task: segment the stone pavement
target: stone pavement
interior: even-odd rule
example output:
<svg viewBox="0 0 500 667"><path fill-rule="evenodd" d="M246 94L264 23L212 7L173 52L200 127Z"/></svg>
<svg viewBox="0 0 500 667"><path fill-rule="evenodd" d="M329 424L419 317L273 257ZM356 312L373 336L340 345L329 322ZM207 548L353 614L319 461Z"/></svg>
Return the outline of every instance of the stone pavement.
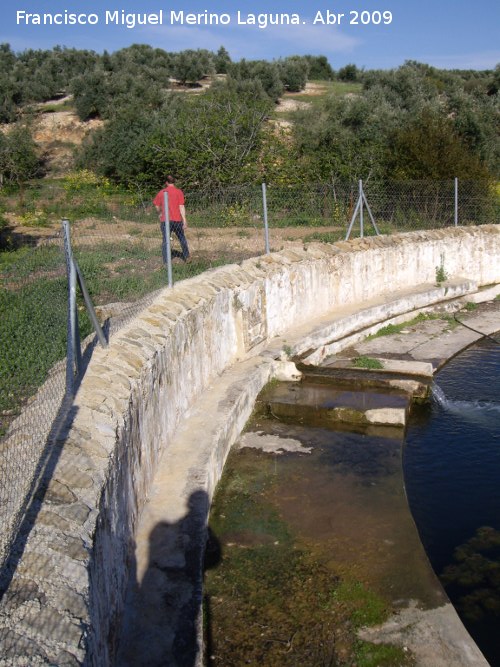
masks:
<svg viewBox="0 0 500 667"><path fill-rule="evenodd" d="M500 299L475 305L474 309L468 310L463 302L450 304L450 311L442 311L439 319L429 319L417 322L413 322L396 333L365 339L344 350L335 356L335 359L325 360L325 363L342 364L343 360L364 356L382 359L432 363L435 372L449 359L466 347L481 339L483 334L489 335L500 331ZM440 310L436 311L432 316L440 316Z"/></svg>

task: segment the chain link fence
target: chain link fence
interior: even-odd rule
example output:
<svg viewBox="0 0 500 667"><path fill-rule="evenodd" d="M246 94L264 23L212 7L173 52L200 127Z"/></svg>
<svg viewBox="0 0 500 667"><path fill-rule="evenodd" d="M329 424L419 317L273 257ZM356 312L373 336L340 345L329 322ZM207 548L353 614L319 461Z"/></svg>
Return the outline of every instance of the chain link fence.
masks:
<svg viewBox="0 0 500 667"><path fill-rule="evenodd" d="M60 237L44 239L37 247L26 247L17 252L2 257L0 304L0 519L1 542L0 559L4 559L12 536L20 525L20 520L33 498L33 481L42 458L44 447L65 393L65 368L64 359L66 352L66 270Z"/></svg>
<svg viewBox="0 0 500 667"><path fill-rule="evenodd" d="M167 273L162 256L162 237L157 214L150 201L155 193L117 193L105 185L71 186L39 185L22 193L3 193L0 203L3 219L16 219L18 224L5 227L0 238L4 251L0 253L0 563L4 564L29 510L36 500L39 481L54 444L58 421L67 407L66 364L68 329L68 295L66 261L60 219L70 220L72 250L107 338L155 298L158 291L167 285ZM325 185L228 187L223 190L186 192L187 232L191 261L185 263L175 233L171 237L173 283L179 282L217 266L237 262L267 252L265 224L267 221L270 251L298 243L331 242L344 239L352 222L353 237L361 231L354 216L360 193L360 183L339 183ZM485 182L439 182L363 183L363 191L380 233L385 233L498 222L500 209L499 193ZM88 354L96 343L90 319L80 294L77 301L79 332ZM363 232L368 236L377 233L367 218Z"/></svg>

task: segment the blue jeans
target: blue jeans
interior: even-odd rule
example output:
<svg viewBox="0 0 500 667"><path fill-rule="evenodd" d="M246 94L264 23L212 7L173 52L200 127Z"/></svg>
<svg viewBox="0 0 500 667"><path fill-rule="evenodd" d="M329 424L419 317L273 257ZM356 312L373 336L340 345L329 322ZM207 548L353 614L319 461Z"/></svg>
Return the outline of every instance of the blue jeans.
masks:
<svg viewBox="0 0 500 667"><path fill-rule="evenodd" d="M171 251L171 257L181 257L185 261L187 260L190 254L186 238L184 232L182 221L170 221L170 231L175 233L180 243L182 252L176 251L177 250ZM162 235L162 252L163 262L167 264L167 249L166 226L166 222L162 221L160 224Z"/></svg>

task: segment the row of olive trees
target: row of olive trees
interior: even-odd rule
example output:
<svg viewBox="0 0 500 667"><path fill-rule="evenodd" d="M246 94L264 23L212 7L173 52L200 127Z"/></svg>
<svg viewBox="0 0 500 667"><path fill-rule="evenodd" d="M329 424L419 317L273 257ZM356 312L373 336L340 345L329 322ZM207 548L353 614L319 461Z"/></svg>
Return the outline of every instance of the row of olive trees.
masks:
<svg viewBox="0 0 500 667"><path fill-rule="evenodd" d="M330 77L334 74L324 57L304 56L294 56L270 62L262 60L232 62L228 52L222 46L215 54L204 49L182 51L174 54L142 45L135 45L105 57L92 68L75 78L70 85L79 117L83 120L93 117L110 118L115 114L116 109L128 104L130 99L141 99L143 105L153 110L161 108L167 91L171 89L172 79L183 85L199 85L199 81L215 74L225 74L238 82L259 81L262 89L272 101L277 101L284 91L301 91L311 76Z"/></svg>
<svg viewBox="0 0 500 667"><path fill-rule="evenodd" d="M0 123L6 123L16 120L19 110L33 103L53 99L67 92L71 81L82 72L95 67L99 57L95 52L57 47L50 50L37 50L29 49L18 54L14 53L8 44L0 44Z"/></svg>
<svg viewBox="0 0 500 667"><path fill-rule="evenodd" d="M325 57L301 56L292 56L271 62L263 60L249 61L243 59L236 63L229 64L226 70L229 76L238 81L259 80L266 94L270 97L272 101L277 102L284 92L298 92L304 89L308 80L313 79L332 79L334 74Z"/></svg>
<svg viewBox="0 0 500 667"><path fill-rule="evenodd" d="M297 113L294 125L294 154L289 154L288 168L305 171L318 180L329 180L340 177L356 180L360 178L399 179L498 178L500 174L500 96L493 83L499 71L476 74L438 70L415 62L409 62L395 70L363 73L363 90L359 95L342 97L330 96L314 108Z"/></svg>
<svg viewBox="0 0 500 667"><path fill-rule="evenodd" d="M0 49L0 122L10 122L16 119L19 110L30 104L50 100L69 93L74 94L78 112L83 119L99 115L105 117L112 115L112 98L117 97L117 104L121 104L123 96L144 97L147 104L155 104L162 90L168 88L170 77L177 78L183 82L194 81L216 71L218 66L225 67L222 63L227 52L222 49L216 54L203 50L193 50L176 53L171 53L145 45L134 45L111 54L57 47L50 50L37 50L29 49L18 54L14 53L8 44L1 44Z"/></svg>
<svg viewBox="0 0 500 667"><path fill-rule="evenodd" d="M490 92L491 74L450 73L411 62L388 72L366 72L363 89L356 95L340 96L333 93L309 109L296 113L291 134L281 136L276 127L265 122L272 110L272 86L276 85L273 64L258 61L242 62L229 66L229 78L204 95L191 98L169 96L153 114L127 105L88 141L80 158L82 166L96 169L116 182L153 184L159 182L166 171L175 170L186 185L197 186L265 180L272 183L293 184L301 182L370 179L380 180L425 179L441 180L454 178L488 180L500 176L500 144L498 130L500 115L500 94Z"/></svg>
<svg viewBox="0 0 500 667"><path fill-rule="evenodd" d="M73 94L77 112L82 120L94 117L109 118L131 98L141 99L146 107L159 109L173 79L183 85L195 84L211 74L228 74L239 80L260 79L265 92L274 100L285 90L302 90L308 78L331 78L335 75L325 56L305 56L286 58L275 62L259 61L244 61L233 63L227 50L222 45L216 53L203 49L191 49L173 53L142 44L136 44L112 53L99 54L89 51L56 47L50 50L28 50L15 54L7 43L0 46L0 122L10 122L16 119L19 110L30 104L46 101L68 93Z"/></svg>

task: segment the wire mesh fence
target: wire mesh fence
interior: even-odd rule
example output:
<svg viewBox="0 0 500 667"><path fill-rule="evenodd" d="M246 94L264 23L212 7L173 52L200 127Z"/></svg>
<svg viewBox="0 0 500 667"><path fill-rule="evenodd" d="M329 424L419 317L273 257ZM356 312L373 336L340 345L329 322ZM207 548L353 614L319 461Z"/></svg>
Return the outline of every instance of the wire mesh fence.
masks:
<svg viewBox="0 0 500 667"><path fill-rule="evenodd" d="M157 213L151 203L154 193L118 193L107 185L39 185L22 193L3 193L0 209L17 220L17 226L4 229L2 251L0 257L0 565L5 561L17 530L36 491L37 479L48 450L53 444L54 425L62 413L67 390L65 364L68 323L68 294L65 257L60 218L70 219L72 249L107 337L153 300L158 291L167 285L167 273L162 254L162 236ZM345 238L349 225L353 223L353 236L360 232L353 217L359 196L359 183L336 183L292 187L267 186L265 199L262 186L241 186L212 191L186 192L187 234L191 262L185 262L175 233L171 239L174 283L219 266L263 254L266 250L264 220L268 220L270 250L278 250L296 243L331 242ZM364 192L380 233L499 222L499 195L487 182L439 182L363 183ZM80 337L89 345L94 343L90 318L79 295L78 308ZM363 232L368 236L377 232L368 222Z"/></svg>
<svg viewBox="0 0 500 667"><path fill-rule="evenodd" d="M456 224L463 225L472 225L490 223L498 220L499 210L498 193L486 183L474 181L456 181L433 182L425 181L410 182L370 183L364 184L364 190L373 212L382 233L390 233L394 231L441 228Z"/></svg>
<svg viewBox="0 0 500 667"><path fill-rule="evenodd" d="M65 392L65 368L64 359L66 352L66 266L59 235L42 240L37 247L25 247L17 252L2 255L0 303L0 529L2 537L0 543L0 559L4 560L11 539L33 497L33 483L48 438L61 407Z"/></svg>

